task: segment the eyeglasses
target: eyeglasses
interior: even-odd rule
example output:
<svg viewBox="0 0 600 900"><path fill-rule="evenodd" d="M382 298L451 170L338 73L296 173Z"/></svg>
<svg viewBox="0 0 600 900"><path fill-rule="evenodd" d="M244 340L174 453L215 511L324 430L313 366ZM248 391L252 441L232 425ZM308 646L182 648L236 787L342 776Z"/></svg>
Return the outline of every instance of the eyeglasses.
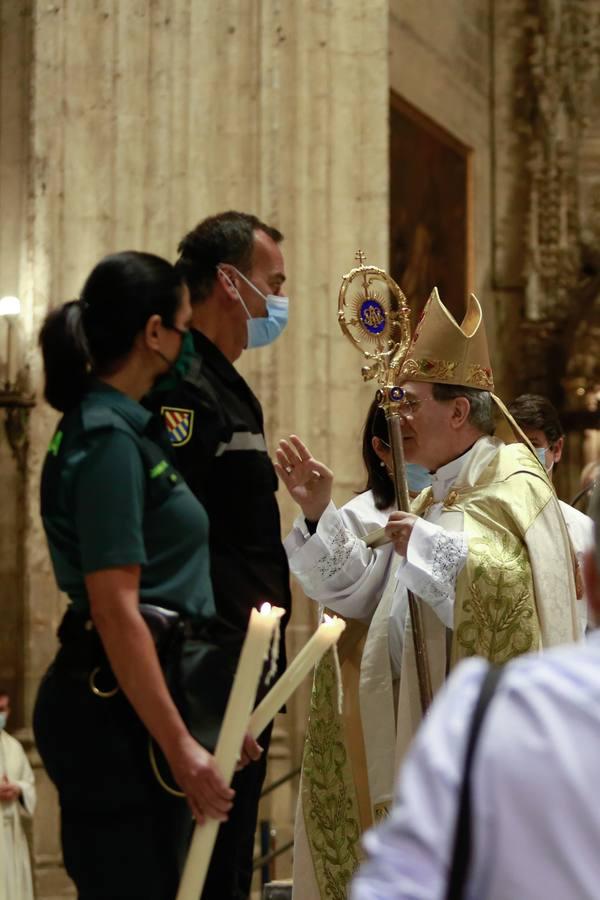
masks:
<svg viewBox="0 0 600 900"><path fill-rule="evenodd" d="M435 399L431 397L417 398L411 398L405 397L394 404L395 409L397 409L403 418L413 418L419 407L424 401Z"/></svg>
<svg viewBox="0 0 600 900"><path fill-rule="evenodd" d="M393 409L399 413L402 418L407 419L412 419L417 411L421 403L434 398L431 397L417 398L402 397L402 399L394 400ZM388 442L383 439L377 432L376 426L377 420L377 415L373 420L371 432L372 436L376 436L388 447L390 446ZM383 412L380 407L377 412L383 414Z"/></svg>

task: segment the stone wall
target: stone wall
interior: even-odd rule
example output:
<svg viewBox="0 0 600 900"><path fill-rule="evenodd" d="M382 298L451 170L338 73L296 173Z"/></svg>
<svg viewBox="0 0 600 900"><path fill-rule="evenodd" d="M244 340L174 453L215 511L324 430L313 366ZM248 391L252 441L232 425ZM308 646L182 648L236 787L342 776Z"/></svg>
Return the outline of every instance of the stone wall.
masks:
<svg viewBox="0 0 600 900"><path fill-rule="evenodd" d="M28 132L28 69L30 34L26 3L3 3L0 7L0 208L0 295L20 295L25 287L21 269L26 227ZM24 482L19 462L11 448L6 431L9 414L0 411L0 495L3 501L0 507L0 608L3 626L0 632L0 682L13 692L15 721L20 725L23 720L22 678L23 674L23 645L22 562L20 555L23 540L24 522L22 514ZM0 322L0 389L5 387L9 379L6 343L8 337L6 323Z"/></svg>

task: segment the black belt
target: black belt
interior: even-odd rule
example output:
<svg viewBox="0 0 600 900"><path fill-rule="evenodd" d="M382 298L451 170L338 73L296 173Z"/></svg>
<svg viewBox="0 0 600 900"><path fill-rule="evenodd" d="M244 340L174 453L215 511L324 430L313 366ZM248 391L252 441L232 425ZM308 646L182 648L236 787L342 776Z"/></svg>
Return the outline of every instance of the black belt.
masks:
<svg viewBox="0 0 600 900"><path fill-rule="evenodd" d="M70 609L65 613L57 633L61 646L55 661L55 667L61 673L79 680L88 680L91 672L97 669L110 672L110 666L99 634L90 616ZM200 635L205 627L204 623L182 618L177 612L162 607L149 604L140 604L139 608L155 644L159 658L163 663L171 649L184 640Z"/></svg>
<svg viewBox="0 0 600 900"><path fill-rule="evenodd" d="M163 661L170 651L184 640L205 640L219 645L227 653L236 659L239 654L245 635L218 615L203 621L183 616L175 611L155 604L139 603L139 609L154 641L159 658ZM71 670L81 669L88 673L92 667L108 663L100 637L90 616L68 609L65 614L57 632L61 645L59 655Z"/></svg>

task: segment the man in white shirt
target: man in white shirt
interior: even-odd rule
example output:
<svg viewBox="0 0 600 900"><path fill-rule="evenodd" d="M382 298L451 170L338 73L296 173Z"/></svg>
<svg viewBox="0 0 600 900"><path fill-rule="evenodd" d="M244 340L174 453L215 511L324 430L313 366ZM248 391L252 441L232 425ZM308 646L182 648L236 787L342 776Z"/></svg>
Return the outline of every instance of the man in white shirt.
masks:
<svg viewBox="0 0 600 900"><path fill-rule="evenodd" d="M0 900L33 900L33 892L28 845L21 821L23 815L32 815L35 807L36 795L33 773L22 746L17 740L6 732L5 728L10 712L10 699L8 694L0 689Z"/></svg>
<svg viewBox="0 0 600 900"><path fill-rule="evenodd" d="M540 395L524 394L516 398L508 407L510 413L531 442L540 461L552 480L554 468L561 460L564 447L564 431L556 409L548 399ZM565 519L580 571L584 553L595 544L592 518L559 499L559 504ZM579 618L582 636L586 634L587 623L587 600L583 593L578 602Z"/></svg>
<svg viewBox="0 0 600 900"><path fill-rule="evenodd" d="M595 900L599 896L600 870L598 839L600 832L600 807L592 786L597 780L597 749L600 736L600 633L592 632L587 643L556 648L543 655L528 655L510 663L503 673L484 719L470 772L472 853L464 896L465 900L564 900ZM350 900L442 900L446 894L468 733L487 667L482 658L461 663L430 710L407 757L398 782L396 800L388 821L367 835L364 842L369 857L354 881ZM592 512L596 533L595 551L585 554L584 573L590 607L597 616L600 612L600 495L594 494Z"/></svg>

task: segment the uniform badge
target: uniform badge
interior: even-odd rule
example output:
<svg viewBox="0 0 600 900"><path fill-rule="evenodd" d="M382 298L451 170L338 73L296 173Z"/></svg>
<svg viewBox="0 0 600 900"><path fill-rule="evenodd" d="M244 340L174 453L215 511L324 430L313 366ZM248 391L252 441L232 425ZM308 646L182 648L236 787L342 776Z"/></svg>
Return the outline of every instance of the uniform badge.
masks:
<svg viewBox="0 0 600 900"><path fill-rule="evenodd" d="M194 411L192 410L163 406L161 411L167 431L170 442L173 447L179 447L185 445L190 439L192 435L194 419Z"/></svg>

